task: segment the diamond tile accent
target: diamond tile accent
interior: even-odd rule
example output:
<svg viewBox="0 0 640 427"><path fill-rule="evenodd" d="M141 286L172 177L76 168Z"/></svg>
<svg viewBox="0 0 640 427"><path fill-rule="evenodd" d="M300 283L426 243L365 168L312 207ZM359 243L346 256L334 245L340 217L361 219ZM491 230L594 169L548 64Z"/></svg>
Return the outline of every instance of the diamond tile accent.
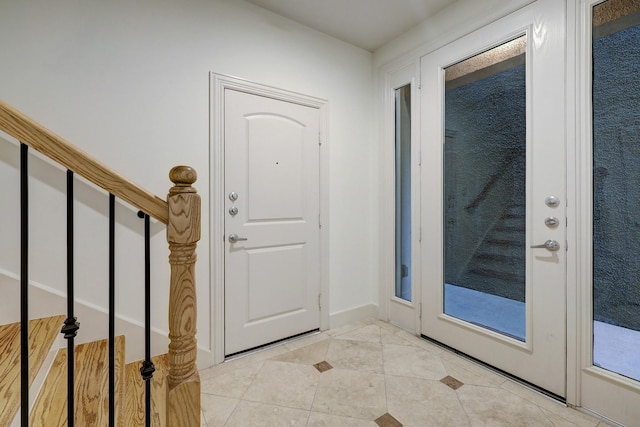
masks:
<svg viewBox="0 0 640 427"><path fill-rule="evenodd" d="M322 373L329 370L333 368L332 364L331 366L327 361L323 361L312 365L321 373Z"/></svg>
<svg viewBox="0 0 640 427"><path fill-rule="evenodd" d="M390 414L389 413L385 413L385 414L376 419L375 422L378 426L383 427L402 427L403 425L395 418Z"/></svg>
<svg viewBox="0 0 640 427"><path fill-rule="evenodd" d="M464 383L451 376L446 376L440 380L442 383L448 386L454 390L456 390L464 385Z"/></svg>

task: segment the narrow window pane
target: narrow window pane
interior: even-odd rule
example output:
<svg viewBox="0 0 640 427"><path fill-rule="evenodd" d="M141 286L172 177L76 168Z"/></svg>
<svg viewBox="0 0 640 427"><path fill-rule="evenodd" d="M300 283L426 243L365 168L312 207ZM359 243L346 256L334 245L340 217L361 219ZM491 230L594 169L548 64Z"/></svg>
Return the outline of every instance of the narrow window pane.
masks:
<svg viewBox="0 0 640 427"><path fill-rule="evenodd" d="M395 246L396 262L395 296L408 301L412 300L411 275L411 86L407 85L395 90L395 166L396 240Z"/></svg>
<svg viewBox="0 0 640 427"><path fill-rule="evenodd" d="M445 71L444 209L444 312L452 316L520 340L525 340L525 239L526 207L525 203L526 135L526 88L525 69L526 35L449 67Z"/></svg>
<svg viewBox="0 0 640 427"><path fill-rule="evenodd" d="M640 364L637 359L640 346L640 104L640 2L628 0L611 0L593 7L593 217L593 319L594 341L593 364L640 381Z"/></svg>

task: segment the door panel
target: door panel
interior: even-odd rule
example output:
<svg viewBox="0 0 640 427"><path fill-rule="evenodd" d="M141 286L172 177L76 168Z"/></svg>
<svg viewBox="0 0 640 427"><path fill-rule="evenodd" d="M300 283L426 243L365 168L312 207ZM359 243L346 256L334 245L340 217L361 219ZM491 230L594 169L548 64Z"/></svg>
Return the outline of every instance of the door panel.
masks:
<svg viewBox="0 0 640 427"><path fill-rule="evenodd" d="M319 151L318 137L319 127L319 109L247 93L225 89L225 222L225 354L229 355L294 335L319 328ZM229 240L236 235L237 241Z"/></svg>
<svg viewBox="0 0 640 427"><path fill-rule="evenodd" d="M589 212L582 212L590 230L583 236L584 258L592 260L583 264L590 270L583 273L586 299L583 365L580 372L581 406L624 425L638 425L640 418L640 365L638 355L640 343L640 289L637 278L640 273L640 229L638 219L640 204L637 187L640 177L640 107L638 71L640 60L640 3L636 1L608 0L586 0L581 3L581 41L586 50L582 52L585 76L581 93L585 104L583 121L586 125L584 143L583 170L588 172L583 176L585 193L579 196L588 199Z"/></svg>
<svg viewBox="0 0 640 427"><path fill-rule="evenodd" d="M427 238L423 240L423 300L422 334L441 342L560 396L565 396L566 365L565 348L565 274L566 266L565 223L564 62L564 5L556 0L542 0L423 57L421 62L422 82L421 106L423 115L422 152L431 154L423 161L422 222ZM541 247L548 239L557 243Z"/></svg>

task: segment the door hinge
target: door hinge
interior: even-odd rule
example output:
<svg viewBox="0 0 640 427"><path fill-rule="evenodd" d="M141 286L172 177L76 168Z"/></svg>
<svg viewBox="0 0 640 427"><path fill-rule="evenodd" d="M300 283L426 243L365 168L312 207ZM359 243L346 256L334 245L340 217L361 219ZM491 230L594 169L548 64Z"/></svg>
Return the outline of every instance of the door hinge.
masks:
<svg viewBox="0 0 640 427"><path fill-rule="evenodd" d="M319 213L318 218L318 226L320 230L322 227L321 220L321 216Z"/></svg>
<svg viewBox="0 0 640 427"><path fill-rule="evenodd" d="M320 146L322 145L321 134L319 131L318 136L318 145Z"/></svg>
<svg viewBox="0 0 640 427"><path fill-rule="evenodd" d="M320 310L322 308L321 299L321 294L318 294L318 306Z"/></svg>
<svg viewBox="0 0 640 427"><path fill-rule="evenodd" d="M422 303L419 303L419 319L422 319Z"/></svg>
<svg viewBox="0 0 640 427"><path fill-rule="evenodd" d="M422 229L423 228L419 227L418 232L418 242L421 242L422 240Z"/></svg>

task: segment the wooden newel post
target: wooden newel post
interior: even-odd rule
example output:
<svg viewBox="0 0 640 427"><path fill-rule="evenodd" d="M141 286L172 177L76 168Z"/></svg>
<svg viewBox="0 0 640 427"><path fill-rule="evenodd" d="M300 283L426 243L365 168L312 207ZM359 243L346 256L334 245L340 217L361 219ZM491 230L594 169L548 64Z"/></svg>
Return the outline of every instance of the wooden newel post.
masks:
<svg viewBox="0 0 640 427"><path fill-rule="evenodd" d="M195 170L186 166L176 166L170 171L169 176L174 185L168 192L168 214L167 236L170 252L169 259L171 270L169 309L169 367L167 395L167 425L171 427L186 426L200 426L200 381L196 363L197 352L196 335L197 306L195 277L196 245L201 235L200 214L201 202L196 190L192 185L198 179Z"/></svg>

